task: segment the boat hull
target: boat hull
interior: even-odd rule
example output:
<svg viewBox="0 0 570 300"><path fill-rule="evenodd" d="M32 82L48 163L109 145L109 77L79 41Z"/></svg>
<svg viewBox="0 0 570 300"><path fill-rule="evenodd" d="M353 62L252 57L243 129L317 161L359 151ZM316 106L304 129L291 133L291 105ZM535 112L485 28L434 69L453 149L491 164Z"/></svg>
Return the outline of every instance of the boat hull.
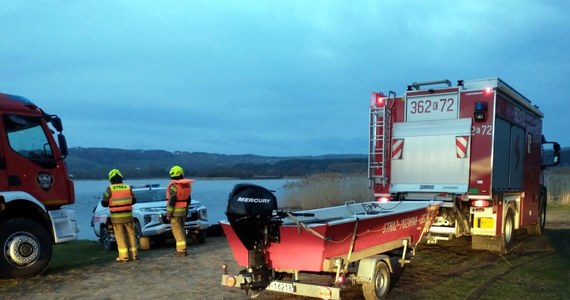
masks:
<svg viewBox="0 0 570 300"><path fill-rule="evenodd" d="M291 215L285 219L279 229L280 235L280 243L270 243L267 249L265 259L268 266L274 270L319 272L324 271L332 271L332 261L340 257L347 262L355 261L361 258L402 247L402 239L412 244L417 244L428 230L439 207L439 202L390 202L386 203L372 202L359 203L326 208L302 211L302 212L315 215L310 217L295 217ZM235 233L233 229L227 221L220 221L235 259L239 266L248 266L248 252Z"/></svg>

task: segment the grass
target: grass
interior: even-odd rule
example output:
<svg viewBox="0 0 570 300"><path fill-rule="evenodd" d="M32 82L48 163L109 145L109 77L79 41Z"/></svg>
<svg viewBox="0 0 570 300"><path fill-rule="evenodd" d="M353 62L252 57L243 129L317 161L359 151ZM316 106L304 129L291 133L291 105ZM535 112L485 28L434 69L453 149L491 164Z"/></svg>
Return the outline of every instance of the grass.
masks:
<svg viewBox="0 0 570 300"><path fill-rule="evenodd" d="M470 249L470 239L464 238L436 244L420 246L417 255L407 267L391 292L396 298L437 299L570 299L570 225L559 229L555 219L549 220L547 215L547 228L543 236L528 235L524 230L517 231L513 250L504 256L494 252ZM551 207L552 212L570 217L570 205L558 205Z"/></svg>
<svg viewBox="0 0 570 300"><path fill-rule="evenodd" d="M309 209L340 205L348 201L353 201L357 202L370 201L374 199L372 190L369 187L369 182L366 174L351 174L351 175L332 173L321 173L307 176L298 181L289 183L284 186L285 191L283 201L283 206L292 208L305 209ZM548 201L549 205L554 205L559 204L570 205L570 167L565 168L549 169L544 172L545 183L548 193Z"/></svg>
<svg viewBox="0 0 570 300"><path fill-rule="evenodd" d="M116 251L104 251L102 245L97 241L80 240L76 241L66 243L54 245L53 255L50 264L50 271L59 272L69 269L79 268L84 266L96 264L100 262L105 262L112 261L116 255Z"/></svg>
<svg viewBox="0 0 570 300"><path fill-rule="evenodd" d="M368 180L365 174L344 175L335 173L325 173L321 174L316 174L305 177L298 181L289 183L284 186L284 194L282 206L286 207L302 209L309 209L332 206L341 205L348 201L362 202L373 200L373 193L368 184Z"/></svg>

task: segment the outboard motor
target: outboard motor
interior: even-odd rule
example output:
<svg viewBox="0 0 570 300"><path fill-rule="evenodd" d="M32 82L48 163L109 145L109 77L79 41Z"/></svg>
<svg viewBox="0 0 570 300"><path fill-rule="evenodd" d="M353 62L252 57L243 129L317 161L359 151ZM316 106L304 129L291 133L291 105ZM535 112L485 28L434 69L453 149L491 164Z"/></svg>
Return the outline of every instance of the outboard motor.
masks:
<svg viewBox="0 0 570 300"><path fill-rule="evenodd" d="M279 227L281 222L277 214L277 200L274 194L265 188L254 184L236 184L229 195L228 204L226 213L229 223L236 234L248 251L248 267L239 273L246 279L241 288L247 291L251 290L260 290L266 288L270 281L271 271L267 264L265 254L270 242L279 243Z"/></svg>

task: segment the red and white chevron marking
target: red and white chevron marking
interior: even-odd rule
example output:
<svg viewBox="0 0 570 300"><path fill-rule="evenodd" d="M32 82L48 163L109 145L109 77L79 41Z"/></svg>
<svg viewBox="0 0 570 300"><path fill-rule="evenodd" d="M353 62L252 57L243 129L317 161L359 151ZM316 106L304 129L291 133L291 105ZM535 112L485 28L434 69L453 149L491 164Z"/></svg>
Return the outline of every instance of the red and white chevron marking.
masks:
<svg viewBox="0 0 570 300"><path fill-rule="evenodd" d="M469 136L457 136L456 139L456 154L457 158L465 158L467 153L467 147L469 140Z"/></svg>
<svg viewBox="0 0 570 300"><path fill-rule="evenodd" d="M402 155L404 143L404 139L393 139L392 144L392 160L401 159L402 159Z"/></svg>

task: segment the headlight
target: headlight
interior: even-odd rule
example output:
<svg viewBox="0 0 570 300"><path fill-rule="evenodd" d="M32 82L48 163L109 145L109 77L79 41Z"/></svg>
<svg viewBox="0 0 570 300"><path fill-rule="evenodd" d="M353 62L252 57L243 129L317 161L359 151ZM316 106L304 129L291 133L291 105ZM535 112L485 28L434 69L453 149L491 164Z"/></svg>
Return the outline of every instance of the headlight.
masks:
<svg viewBox="0 0 570 300"><path fill-rule="evenodd" d="M144 223L146 224L150 223L152 219L152 215L144 215Z"/></svg>

